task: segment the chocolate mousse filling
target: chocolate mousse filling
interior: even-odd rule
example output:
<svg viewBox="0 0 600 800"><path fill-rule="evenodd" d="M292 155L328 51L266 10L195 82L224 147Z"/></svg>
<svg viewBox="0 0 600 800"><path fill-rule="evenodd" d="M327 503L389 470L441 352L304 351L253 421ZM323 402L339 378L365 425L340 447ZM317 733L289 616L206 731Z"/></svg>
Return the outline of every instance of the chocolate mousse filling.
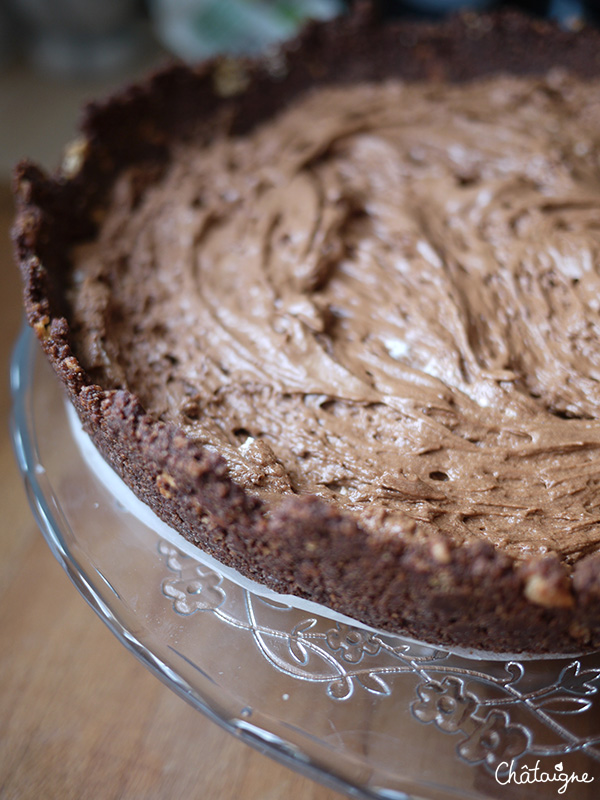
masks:
<svg viewBox="0 0 600 800"><path fill-rule="evenodd" d="M600 536L600 169L596 150L600 125L600 82L581 82L557 70L541 78L496 77L460 86L393 82L316 90L244 138L218 133L207 147L178 146L166 173L139 198L134 170L119 178L97 240L76 250L70 299L77 354L88 373L103 387L130 389L154 417L177 424L192 441L225 457L231 478L269 504L289 493L316 495L355 514L366 529L403 537L441 535L458 543L480 537L518 558L553 551L572 562L597 547Z"/></svg>
<svg viewBox="0 0 600 800"><path fill-rule="evenodd" d="M315 601L369 625L445 646L468 646L502 653L567 654L600 648L600 35L592 30L570 32L514 14L457 17L441 25L383 24L361 4L355 16L312 27L280 53L258 61L213 61L193 69L175 65L87 109L80 136L53 177L26 161L16 168L15 255L22 271L26 314L90 436L112 467L162 519L217 559L271 588Z"/></svg>

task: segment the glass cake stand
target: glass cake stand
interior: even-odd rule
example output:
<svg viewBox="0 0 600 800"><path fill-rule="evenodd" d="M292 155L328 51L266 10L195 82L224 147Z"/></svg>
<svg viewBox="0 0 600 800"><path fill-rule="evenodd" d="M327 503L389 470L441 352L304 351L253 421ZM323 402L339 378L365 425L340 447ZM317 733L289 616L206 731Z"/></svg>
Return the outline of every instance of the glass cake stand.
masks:
<svg viewBox="0 0 600 800"><path fill-rule="evenodd" d="M17 458L35 516L53 553L85 599L120 641L171 689L224 728L279 761L353 797L438 800L556 798L562 782L538 779L587 774L588 782L571 782L564 794L582 800L593 800L600 790L600 654L559 659L492 661L475 660L391 635L373 633L298 605L274 600L239 584L173 533L167 539L134 515L109 491L83 457L70 426L63 393L29 330L22 332L12 362L13 435ZM526 774L537 783L516 783L506 768L511 761L517 777Z"/></svg>

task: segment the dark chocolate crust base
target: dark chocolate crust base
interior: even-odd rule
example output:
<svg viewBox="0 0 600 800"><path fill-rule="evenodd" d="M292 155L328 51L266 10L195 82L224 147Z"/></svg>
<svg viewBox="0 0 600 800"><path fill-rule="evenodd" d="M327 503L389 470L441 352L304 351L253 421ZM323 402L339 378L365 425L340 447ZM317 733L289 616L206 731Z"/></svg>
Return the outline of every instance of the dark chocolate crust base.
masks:
<svg viewBox="0 0 600 800"><path fill-rule="evenodd" d="M69 247L93 235L111 186L122 169L138 164L141 178L155 174L169 157L170 143L193 136L208 139L215 118L228 119L232 133L243 133L288 103L309 86L393 78L462 81L497 72L532 75L560 65L584 77L600 76L600 35L592 30L571 33L516 15L457 17L440 26L409 24L381 26L373 13L359 9L352 18L312 27L275 59L253 62L212 61L195 69L175 65L101 103L87 106L80 140L69 149L62 170L50 178L30 162L19 164L14 178L18 210L14 233L15 255L22 271L27 317L86 428L107 461L158 516L215 558L274 590L306 597L377 628L443 645L469 647L497 652L546 654L583 652L600 648L600 553L589 555L570 568L553 555L520 564L482 541L456 548L441 537L420 543L367 535L353 518L315 498L290 496L270 510L230 480L224 460L195 446L178 428L149 417L133 394L95 386L73 353L64 289L69 269Z"/></svg>

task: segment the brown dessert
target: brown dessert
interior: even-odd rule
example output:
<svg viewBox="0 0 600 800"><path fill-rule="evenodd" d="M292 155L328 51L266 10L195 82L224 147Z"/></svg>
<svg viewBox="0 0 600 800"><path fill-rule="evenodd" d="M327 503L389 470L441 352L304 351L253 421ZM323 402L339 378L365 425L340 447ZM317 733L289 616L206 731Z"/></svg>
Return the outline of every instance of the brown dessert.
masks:
<svg viewBox="0 0 600 800"><path fill-rule="evenodd" d="M15 234L29 318L99 449L132 488L167 522L218 559L276 590L305 596L374 626L438 643L507 652L576 652L600 645L600 473L598 273L600 246L600 36L590 31L572 34L510 14L497 17L464 16L441 26L383 26L365 16L313 27L274 61L211 63L195 70L175 67L87 112L82 141L70 151L63 172L50 179L28 163L16 171L20 205Z"/></svg>

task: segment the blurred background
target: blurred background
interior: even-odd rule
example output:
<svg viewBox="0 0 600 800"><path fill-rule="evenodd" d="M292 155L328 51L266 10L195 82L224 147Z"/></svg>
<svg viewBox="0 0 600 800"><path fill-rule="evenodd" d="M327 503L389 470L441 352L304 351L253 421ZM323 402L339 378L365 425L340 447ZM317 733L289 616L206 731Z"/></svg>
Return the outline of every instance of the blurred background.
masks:
<svg viewBox="0 0 600 800"><path fill-rule="evenodd" d="M135 78L170 54L192 62L218 53L258 53L292 36L307 17L326 19L343 12L352 0L0 0L0 181L8 179L13 163L26 155L52 169L58 162L62 146L73 135L80 106L86 99L107 93L123 81ZM518 7L536 15L554 17L567 27L600 21L600 0L414 0L381 0L381 6L388 15L434 18L463 9L490 10L508 6Z"/></svg>

